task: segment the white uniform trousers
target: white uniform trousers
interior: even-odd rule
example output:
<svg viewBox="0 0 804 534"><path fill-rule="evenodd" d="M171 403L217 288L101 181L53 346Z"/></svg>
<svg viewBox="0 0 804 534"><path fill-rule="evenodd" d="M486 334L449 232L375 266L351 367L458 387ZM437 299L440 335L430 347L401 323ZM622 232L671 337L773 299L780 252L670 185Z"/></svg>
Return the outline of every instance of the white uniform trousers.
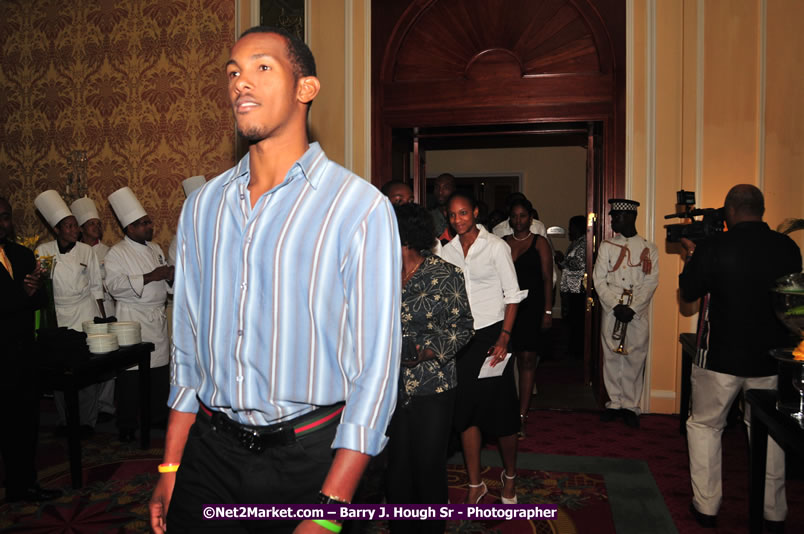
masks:
<svg viewBox="0 0 804 534"><path fill-rule="evenodd" d="M722 449L721 438L729 410L739 391L746 391L750 389L775 389L778 376L756 377L742 377L708 370L693 364L691 376L691 413L686 425L694 506L699 512L709 515L717 515L722 499ZM770 436L768 440L765 486L764 518L774 521L783 521L788 513L785 492L785 463L784 452ZM750 433L750 406L745 404L745 423Z"/></svg>
<svg viewBox="0 0 804 534"><path fill-rule="evenodd" d="M78 390L79 421L80 425L86 425L94 428L96 426L99 409L99 400L100 384L92 384ZM54 391L54 400L57 410L59 426L66 426L67 422L66 407L66 401L62 391Z"/></svg>
<svg viewBox="0 0 804 534"><path fill-rule="evenodd" d="M635 317L628 325L625 344L628 355L615 353L620 341L613 340L611 336L616 320L613 314L603 312L601 320L601 337L604 360L603 367L603 375L605 387L610 400L606 403L606 407L612 409L627 409L637 414L641 414L639 406L643 390L645 361L646 362L649 337L649 325L646 317L640 318Z"/></svg>

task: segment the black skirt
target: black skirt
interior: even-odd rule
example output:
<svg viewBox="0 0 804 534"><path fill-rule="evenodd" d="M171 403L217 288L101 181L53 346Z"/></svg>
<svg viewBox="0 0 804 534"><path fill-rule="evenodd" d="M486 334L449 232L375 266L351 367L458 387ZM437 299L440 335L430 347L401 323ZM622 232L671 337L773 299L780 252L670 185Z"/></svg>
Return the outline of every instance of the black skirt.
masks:
<svg viewBox="0 0 804 534"><path fill-rule="evenodd" d="M510 358L501 377L477 379L477 377L490 349L498 338L502 328L502 321L476 331L475 335L457 355L457 376L458 382L454 426L457 431L461 432L473 426L478 426L486 438L506 436L517 433L520 427L519 414L519 406L514 379L514 360Z"/></svg>

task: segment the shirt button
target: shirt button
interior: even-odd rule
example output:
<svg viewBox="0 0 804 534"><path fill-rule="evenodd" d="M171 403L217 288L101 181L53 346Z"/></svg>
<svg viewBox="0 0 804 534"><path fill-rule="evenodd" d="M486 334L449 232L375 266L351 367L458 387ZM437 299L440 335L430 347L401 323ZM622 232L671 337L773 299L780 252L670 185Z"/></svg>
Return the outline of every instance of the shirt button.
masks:
<svg viewBox="0 0 804 534"><path fill-rule="evenodd" d="M243 330L241 329L237 331L237 335L240 336L244 335L243 334Z"/></svg>
<svg viewBox="0 0 804 534"><path fill-rule="evenodd" d="M242 376L237 376L236 379L237 382L239 383L243 381L244 377Z"/></svg>
<svg viewBox="0 0 804 534"><path fill-rule="evenodd" d="M245 194L242 193L239 195L241 200L244 200L245 198Z"/></svg>
<svg viewBox="0 0 804 534"><path fill-rule="evenodd" d="M249 235L246 239L246 243L251 243L252 239L251 235L250 237Z"/></svg>
<svg viewBox="0 0 804 534"><path fill-rule="evenodd" d="M241 286L242 289L246 289L247 285L247 283L242 283Z"/></svg>

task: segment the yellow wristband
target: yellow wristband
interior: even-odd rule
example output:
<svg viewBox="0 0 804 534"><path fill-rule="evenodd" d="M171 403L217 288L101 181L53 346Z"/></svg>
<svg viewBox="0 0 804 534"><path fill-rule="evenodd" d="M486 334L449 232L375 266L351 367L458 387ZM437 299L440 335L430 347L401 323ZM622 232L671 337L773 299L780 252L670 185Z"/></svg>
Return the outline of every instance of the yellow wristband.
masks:
<svg viewBox="0 0 804 534"><path fill-rule="evenodd" d="M180 463L162 463L164 464L159 464L158 469L158 473L168 473L175 472L178 470Z"/></svg>

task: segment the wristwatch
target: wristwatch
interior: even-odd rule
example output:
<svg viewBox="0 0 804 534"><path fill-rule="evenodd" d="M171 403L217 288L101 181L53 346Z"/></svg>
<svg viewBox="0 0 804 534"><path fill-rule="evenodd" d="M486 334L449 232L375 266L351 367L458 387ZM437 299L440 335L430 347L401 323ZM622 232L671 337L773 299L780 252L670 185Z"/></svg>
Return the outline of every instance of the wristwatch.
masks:
<svg viewBox="0 0 804 534"><path fill-rule="evenodd" d="M342 505L351 504L347 501L341 500L341 497L327 495L322 492L319 492L319 499L318 504L337 504Z"/></svg>

